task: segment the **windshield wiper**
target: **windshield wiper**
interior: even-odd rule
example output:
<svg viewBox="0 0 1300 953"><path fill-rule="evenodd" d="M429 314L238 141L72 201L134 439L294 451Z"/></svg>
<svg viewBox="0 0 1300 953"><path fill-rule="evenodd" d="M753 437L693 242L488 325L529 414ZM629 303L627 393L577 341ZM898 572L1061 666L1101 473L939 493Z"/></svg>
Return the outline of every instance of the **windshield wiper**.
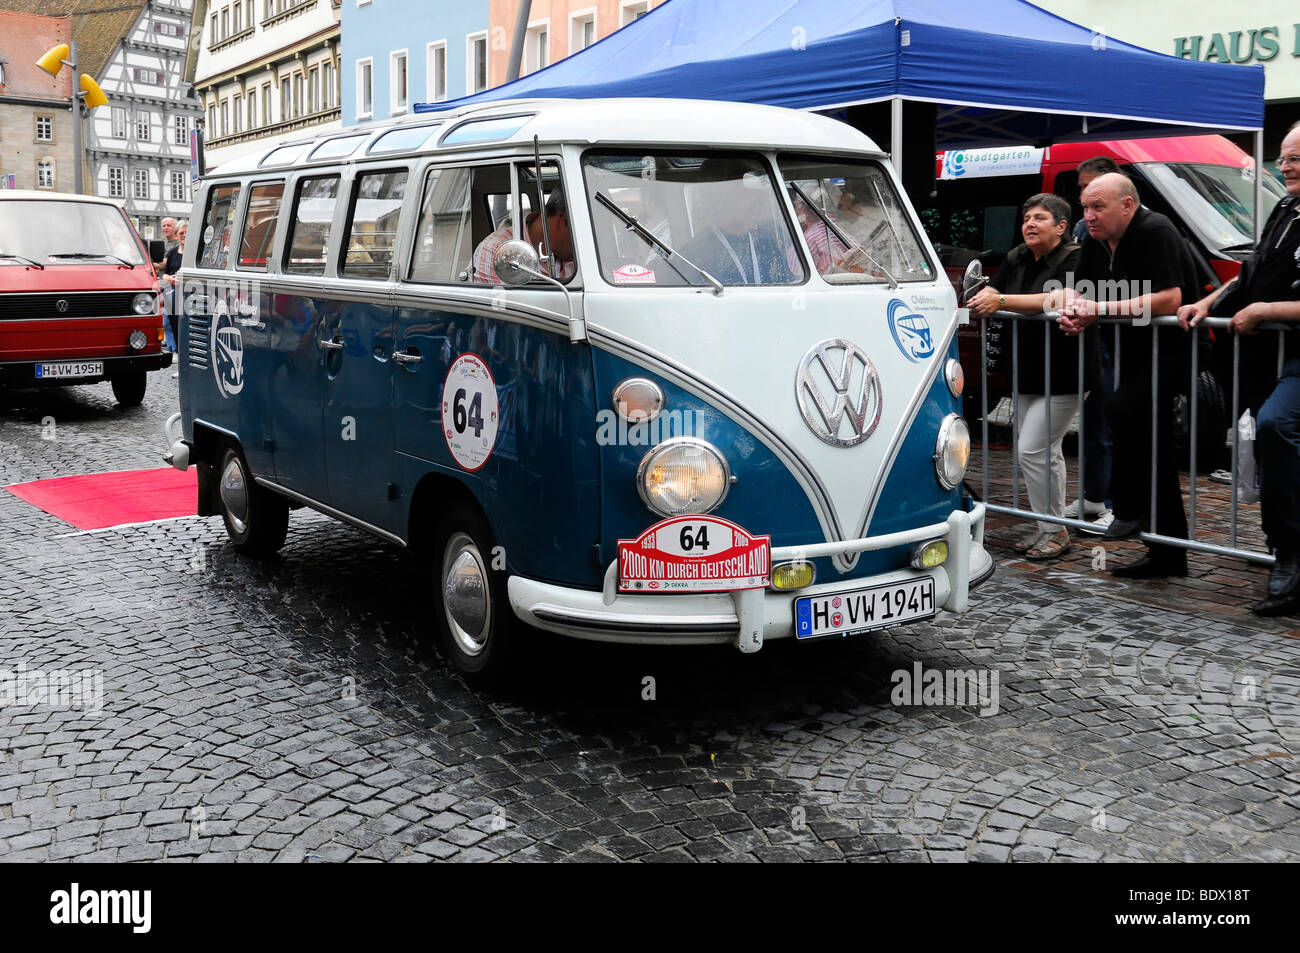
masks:
<svg viewBox="0 0 1300 953"><path fill-rule="evenodd" d="M45 266L40 263L20 255L12 254L0 254L0 259L6 259L19 261L29 266L44 270Z"/></svg>
<svg viewBox="0 0 1300 953"><path fill-rule="evenodd" d="M1224 246L1220 247L1220 251L1248 251L1253 250L1256 242L1250 241L1242 243Z"/></svg>
<svg viewBox="0 0 1300 953"><path fill-rule="evenodd" d="M865 248L847 234L820 209L800 186L794 180L787 180L787 186L793 189L806 204L821 220L847 250L845 258L853 254L861 254L868 262L882 273L890 286L891 290L896 290L900 285L893 275L869 254Z"/></svg>
<svg viewBox="0 0 1300 953"><path fill-rule="evenodd" d="M130 269L136 267L128 261L118 256L106 253L96 253L75 252L71 253L57 253L49 255L50 258L69 258L86 260L89 259L102 259L115 261L121 266Z"/></svg>
<svg viewBox="0 0 1300 953"><path fill-rule="evenodd" d="M673 258L679 258L694 270L712 286L715 295L722 296L725 287L713 276L662 241L637 221L637 219L625 211L602 192L597 191L595 198L622 220L652 246L656 247L667 254L666 262L684 279L686 278L673 263Z"/></svg>

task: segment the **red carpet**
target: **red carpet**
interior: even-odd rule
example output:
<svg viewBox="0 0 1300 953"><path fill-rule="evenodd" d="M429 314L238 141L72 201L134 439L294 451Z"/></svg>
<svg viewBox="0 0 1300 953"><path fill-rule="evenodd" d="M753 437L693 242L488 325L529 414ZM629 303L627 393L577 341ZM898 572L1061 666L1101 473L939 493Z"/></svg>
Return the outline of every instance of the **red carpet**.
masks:
<svg viewBox="0 0 1300 953"><path fill-rule="evenodd" d="M88 530L197 514L197 471L192 468L184 473L168 467L160 469L124 471L46 479L4 487L12 494L81 530Z"/></svg>

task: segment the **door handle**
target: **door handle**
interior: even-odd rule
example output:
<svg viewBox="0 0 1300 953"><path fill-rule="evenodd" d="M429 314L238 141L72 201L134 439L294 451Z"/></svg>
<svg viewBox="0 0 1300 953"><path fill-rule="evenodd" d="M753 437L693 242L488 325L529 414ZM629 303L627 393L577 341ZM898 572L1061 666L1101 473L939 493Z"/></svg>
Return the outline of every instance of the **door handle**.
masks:
<svg viewBox="0 0 1300 953"><path fill-rule="evenodd" d="M318 348L325 350L340 350L345 347L345 343L337 337L330 340L318 340Z"/></svg>
<svg viewBox="0 0 1300 953"><path fill-rule="evenodd" d="M412 365L421 363L423 359L422 355L410 353L398 350L393 352L392 359L395 363L406 365Z"/></svg>

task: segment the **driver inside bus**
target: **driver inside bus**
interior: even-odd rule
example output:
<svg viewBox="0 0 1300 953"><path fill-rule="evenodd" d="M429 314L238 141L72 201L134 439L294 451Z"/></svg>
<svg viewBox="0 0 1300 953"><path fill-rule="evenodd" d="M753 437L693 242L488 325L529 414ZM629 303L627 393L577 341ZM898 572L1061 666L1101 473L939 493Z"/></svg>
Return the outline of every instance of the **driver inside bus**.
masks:
<svg viewBox="0 0 1300 953"><path fill-rule="evenodd" d="M546 203L546 223L544 231L541 216L535 212L529 213L525 221L526 241L536 249L541 245L544 237L549 237L550 244L559 266L559 280L568 281L576 272L564 194L558 189L552 192ZM493 267L493 257L498 248L515 237L512 225L506 224L483 239L475 249L472 260L473 281L480 283L504 284ZM547 274L551 272L544 262L540 269Z"/></svg>
<svg viewBox="0 0 1300 953"><path fill-rule="evenodd" d="M768 177L756 163L738 159L710 158L700 166L700 179L691 190L693 204L691 218L696 224L695 237L681 249L682 255L725 285L793 283L801 277L786 257L793 245L788 233L782 238L774 224L773 194Z"/></svg>

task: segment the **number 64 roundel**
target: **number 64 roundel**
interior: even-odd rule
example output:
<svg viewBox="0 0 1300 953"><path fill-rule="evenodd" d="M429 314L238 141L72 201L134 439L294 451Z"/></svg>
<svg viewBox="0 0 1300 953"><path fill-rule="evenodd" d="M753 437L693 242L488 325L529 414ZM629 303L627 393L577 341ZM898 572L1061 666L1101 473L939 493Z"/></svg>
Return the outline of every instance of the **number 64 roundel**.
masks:
<svg viewBox="0 0 1300 953"><path fill-rule="evenodd" d="M473 353L459 355L448 370L442 393L442 428L449 450L458 465L468 471L478 470L487 462L495 446L499 425L499 404L494 380L485 362Z"/></svg>
<svg viewBox="0 0 1300 953"><path fill-rule="evenodd" d="M770 536L755 536L730 521L716 517L688 515L666 519L650 527L634 540L618 540L619 591L650 593L675 592L719 592L766 587L769 581L770 565Z"/></svg>

